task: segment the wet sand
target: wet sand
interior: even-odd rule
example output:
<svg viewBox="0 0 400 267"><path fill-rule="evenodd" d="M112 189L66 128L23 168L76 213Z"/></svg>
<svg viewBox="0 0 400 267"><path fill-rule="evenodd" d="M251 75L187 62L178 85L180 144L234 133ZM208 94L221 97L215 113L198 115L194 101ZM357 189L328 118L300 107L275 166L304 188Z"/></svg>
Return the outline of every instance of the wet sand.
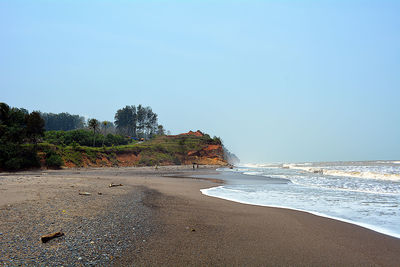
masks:
<svg viewBox="0 0 400 267"><path fill-rule="evenodd" d="M0 234L0 252L11 251L17 262L51 264L55 262L54 258L50 259L50 245L54 251L64 246L68 242L74 253L58 252L62 260L56 262L66 265L80 263L85 265L96 264L124 266L129 265L191 265L304 266L350 266L399 266L400 258L400 239L383 235L361 227L297 211L247 205L201 195L200 189L217 185L216 180L209 181L200 179L179 178L175 176L187 176L194 173L198 175L216 174L210 169L191 170L189 165L184 167L136 168L122 168L52 171L32 173L6 175L0 174ZM52 202L57 203L53 218L57 218L63 205L73 209L73 216L57 225L57 220L53 220L53 224L43 223L44 231L62 228L69 229L65 237L45 245L37 242L40 230L31 226L39 219L23 220L30 215L20 211L32 209L38 211L42 208L51 214L52 207L46 207ZM42 258L22 259L23 248L18 249L17 242L40 247ZM33 240L14 239L10 238L15 225L31 229L30 235L36 235ZM82 224L81 220L92 220L85 223L94 226L87 229L82 242L80 234L73 233L76 226ZM102 236L113 233L115 237L99 239L95 244L88 242L94 238L99 227ZM78 190L96 193L101 190L103 195L77 196ZM3 217L9 219L12 212L20 217L11 223L4 223ZM112 182L125 184L121 187L108 188L107 184ZM80 244L91 244L81 250L73 247L74 242ZM0 264L8 264L10 260L1 254ZM136 214L124 220L126 212ZM114 220L116 225L108 227ZM129 203L131 210L123 203ZM111 253L103 253L109 249ZM93 224L98 221L105 223ZM107 241L108 246L102 246Z"/></svg>

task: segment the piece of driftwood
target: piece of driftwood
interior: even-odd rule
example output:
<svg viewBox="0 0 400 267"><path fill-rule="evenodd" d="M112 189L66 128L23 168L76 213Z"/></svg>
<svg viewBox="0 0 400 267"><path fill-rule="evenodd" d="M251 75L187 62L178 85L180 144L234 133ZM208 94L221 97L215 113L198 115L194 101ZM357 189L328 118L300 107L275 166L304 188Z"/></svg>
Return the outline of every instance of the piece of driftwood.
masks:
<svg viewBox="0 0 400 267"><path fill-rule="evenodd" d="M108 186L111 187L124 186L121 184L114 184L112 183Z"/></svg>
<svg viewBox="0 0 400 267"><path fill-rule="evenodd" d="M85 195L88 196L92 194L88 192L87 192L79 192L79 195Z"/></svg>
<svg viewBox="0 0 400 267"><path fill-rule="evenodd" d="M64 233L62 232L57 232L53 233L41 236L41 240L44 244L45 243L51 240L52 239L59 237L64 236Z"/></svg>

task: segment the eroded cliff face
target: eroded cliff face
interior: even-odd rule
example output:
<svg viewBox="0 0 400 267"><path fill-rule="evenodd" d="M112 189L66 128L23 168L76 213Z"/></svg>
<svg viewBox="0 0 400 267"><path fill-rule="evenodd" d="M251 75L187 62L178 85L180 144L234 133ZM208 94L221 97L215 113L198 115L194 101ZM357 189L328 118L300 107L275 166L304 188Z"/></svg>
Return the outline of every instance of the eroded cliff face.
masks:
<svg viewBox="0 0 400 267"><path fill-rule="evenodd" d="M228 165L227 161L224 158L224 150L222 145L218 144L209 144L198 150L192 150L188 152L186 156L183 160L184 164L190 164L197 163L195 164L224 165ZM199 137L203 137L206 135L198 129L196 132L190 131L187 133L180 134L183 135L189 135Z"/></svg>
<svg viewBox="0 0 400 267"><path fill-rule="evenodd" d="M224 158L224 150L222 145L213 143L212 139L205 136L201 131L190 132L179 135L161 137L143 144L143 146L134 147L130 150L101 152L96 152L89 155L85 152L81 152L79 160L72 161L64 157L65 167L119 167L142 166L191 164L210 165L229 165ZM195 148L189 149L194 146Z"/></svg>
<svg viewBox="0 0 400 267"><path fill-rule="evenodd" d="M189 151L185 160L185 164L190 164L195 163L200 164L221 165L227 165L227 163L224 158L223 146L219 145L209 145L199 150Z"/></svg>
<svg viewBox="0 0 400 267"><path fill-rule="evenodd" d="M124 167L139 166L140 159L140 155L137 155L133 152L128 152L119 154L115 153L107 153L101 152L97 153L95 158L89 156L82 151L81 157L79 161L72 161L64 159L65 164L64 166L68 168L81 167Z"/></svg>

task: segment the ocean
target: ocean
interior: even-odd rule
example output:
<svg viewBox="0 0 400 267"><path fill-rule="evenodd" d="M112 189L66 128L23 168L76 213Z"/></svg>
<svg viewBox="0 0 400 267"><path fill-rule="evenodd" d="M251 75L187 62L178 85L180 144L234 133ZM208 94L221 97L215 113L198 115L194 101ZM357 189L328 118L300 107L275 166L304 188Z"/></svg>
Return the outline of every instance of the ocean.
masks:
<svg viewBox="0 0 400 267"><path fill-rule="evenodd" d="M363 162L326 162L286 164L282 163L270 164L245 164L232 169L224 168L218 169L221 173L220 178L226 181L225 185L201 190L203 194L210 196L247 204L284 208L303 211L317 215L334 219L358 225L381 233L400 238L400 161L365 161Z"/></svg>

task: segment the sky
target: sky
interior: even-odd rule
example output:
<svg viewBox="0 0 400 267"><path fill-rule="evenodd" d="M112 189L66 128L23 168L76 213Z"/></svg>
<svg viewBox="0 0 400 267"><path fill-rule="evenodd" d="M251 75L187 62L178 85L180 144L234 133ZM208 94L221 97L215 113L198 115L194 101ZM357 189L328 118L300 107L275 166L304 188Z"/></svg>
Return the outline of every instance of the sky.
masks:
<svg viewBox="0 0 400 267"><path fill-rule="evenodd" d="M131 1L114 0L88 1L38 0L34 1L0 0L0 101L16 107L55 113L67 112L101 120L113 121L116 110L128 105L149 105L159 116L159 122L174 134L200 129L205 132L222 138L226 147L233 152L245 163L400 159L400 1L353 1L349 0L325 1Z"/></svg>

